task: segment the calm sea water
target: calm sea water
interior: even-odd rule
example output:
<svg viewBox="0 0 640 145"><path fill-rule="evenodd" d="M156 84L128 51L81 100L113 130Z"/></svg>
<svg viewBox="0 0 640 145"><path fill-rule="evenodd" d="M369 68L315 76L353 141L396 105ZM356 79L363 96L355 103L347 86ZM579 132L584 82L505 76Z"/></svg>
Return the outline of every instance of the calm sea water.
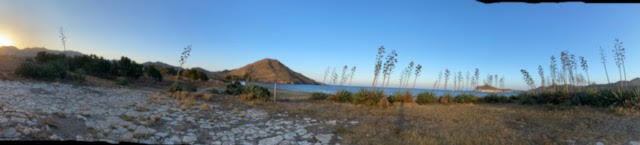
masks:
<svg viewBox="0 0 640 145"><path fill-rule="evenodd" d="M278 84L277 87L279 89L292 91L307 92L320 92L332 94L336 93L339 90L346 90L354 93L362 89L370 90L370 87L356 86L346 86L324 85L319 85L297 84ZM485 96L492 93L487 93L471 91L468 90L464 91L437 90L429 89L409 89L391 88L387 88L377 87L376 90L382 90L388 94L386 95L390 95L394 92L407 90L415 95L419 93L426 92L431 92L439 96L441 95L448 94L456 95L465 93L470 94L474 94L478 96ZM269 88L273 88L273 84L257 83L260 85ZM508 92L504 93L499 93L508 96L518 94L513 92Z"/></svg>

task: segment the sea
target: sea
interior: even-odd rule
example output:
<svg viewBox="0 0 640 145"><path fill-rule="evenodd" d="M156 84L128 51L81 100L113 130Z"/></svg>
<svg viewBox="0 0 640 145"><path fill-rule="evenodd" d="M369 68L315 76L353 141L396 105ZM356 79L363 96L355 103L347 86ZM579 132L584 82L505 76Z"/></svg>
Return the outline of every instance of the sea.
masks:
<svg viewBox="0 0 640 145"><path fill-rule="evenodd" d="M345 90L354 93L362 89L371 90L371 86L365 87L367 86L349 86L327 85L320 85L298 84L277 84L277 89L283 90L314 93L312 92L320 92L329 94L333 94L340 90ZM471 90L459 90L455 91L451 90L431 89L409 88L380 87L376 87L375 90L382 90L389 95L395 92L402 91L408 91L415 96L420 93L425 92L430 92L435 94L439 96L447 94L455 95L464 94L473 94L477 96L485 96L493 93L478 92ZM269 88L273 88L273 84L263 83L251 83ZM508 96L517 95L517 92L505 92L496 94Z"/></svg>

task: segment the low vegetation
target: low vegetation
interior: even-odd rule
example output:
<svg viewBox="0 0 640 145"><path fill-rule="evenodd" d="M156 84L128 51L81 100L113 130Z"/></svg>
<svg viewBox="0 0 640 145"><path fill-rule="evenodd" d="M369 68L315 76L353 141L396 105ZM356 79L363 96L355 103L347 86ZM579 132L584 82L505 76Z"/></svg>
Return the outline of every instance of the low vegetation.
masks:
<svg viewBox="0 0 640 145"><path fill-rule="evenodd" d="M158 82L163 81L163 75L176 75L177 73L175 68L155 66L153 65L144 66L134 61L127 57L122 57L118 60L110 60L94 55L87 55L67 56L64 54L49 53L44 51L39 53L34 57L25 61L16 68L15 74L23 77L37 80L50 81L62 80L83 81L85 75L87 75L116 82L116 84L124 85L128 84L132 81L144 77L149 78ZM181 75L191 80L205 81L209 80L205 72L199 69L186 69Z"/></svg>
<svg viewBox="0 0 640 145"><path fill-rule="evenodd" d="M416 103L421 105L428 104L432 104L437 102L437 99L435 94L430 92L422 92L424 93L419 93L417 96Z"/></svg>
<svg viewBox="0 0 640 145"><path fill-rule="evenodd" d="M229 84L228 84L226 88L225 93L233 95L239 95L240 98L247 100L257 100L266 101L270 100L271 96L271 92L266 88L261 86L255 85L243 85L238 81L234 81Z"/></svg>

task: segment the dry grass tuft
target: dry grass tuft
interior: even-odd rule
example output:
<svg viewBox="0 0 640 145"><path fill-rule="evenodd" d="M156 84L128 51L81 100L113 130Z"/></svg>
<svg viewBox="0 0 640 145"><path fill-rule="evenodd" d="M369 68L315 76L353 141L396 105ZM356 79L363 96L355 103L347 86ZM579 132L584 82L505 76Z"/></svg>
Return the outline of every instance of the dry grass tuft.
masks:
<svg viewBox="0 0 640 145"><path fill-rule="evenodd" d="M208 102L210 102L213 95L214 94L206 93L203 95L203 99Z"/></svg>
<svg viewBox="0 0 640 145"><path fill-rule="evenodd" d="M58 124L59 124L57 121L52 118L43 118L45 119L40 119L39 122L40 125L43 126L48 126L52 128L58 128Z"/></svg>
<svg viewBox="0 0 640 145"><path fill-rule="evenodd" d="M210 107L209 106L207 103L202 103L200 106L200 110L203 111L208 111Z"/></svg>

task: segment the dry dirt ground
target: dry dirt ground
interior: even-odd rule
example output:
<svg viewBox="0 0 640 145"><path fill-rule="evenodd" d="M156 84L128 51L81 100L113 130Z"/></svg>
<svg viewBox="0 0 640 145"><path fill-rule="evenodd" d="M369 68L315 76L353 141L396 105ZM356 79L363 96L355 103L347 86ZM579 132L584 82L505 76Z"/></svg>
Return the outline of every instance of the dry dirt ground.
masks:
<svg viewBox="0 0 640 145"><path fill-rule="evenodd" d="M381 108L329 102L325 101L317 101L315 102L282 102L277 105L267 104L255 104L256 108L264 109L270 112L285 112L289 114L315 118L319 120L351 120L357 123L352 126L336 129L337 134L343 137L342 144L360 144L364 145L377 144L383 145L390 144L458 144L465 145L488 144L529 144L533 145L544 144L567 144L571 145L596 144L625 144L637 145L640 138L640 113L634 110L583 107L541 106L526 106L514 104L457 104L447 105L435 104L431 105L397 104L388 108Z"/></svg>

